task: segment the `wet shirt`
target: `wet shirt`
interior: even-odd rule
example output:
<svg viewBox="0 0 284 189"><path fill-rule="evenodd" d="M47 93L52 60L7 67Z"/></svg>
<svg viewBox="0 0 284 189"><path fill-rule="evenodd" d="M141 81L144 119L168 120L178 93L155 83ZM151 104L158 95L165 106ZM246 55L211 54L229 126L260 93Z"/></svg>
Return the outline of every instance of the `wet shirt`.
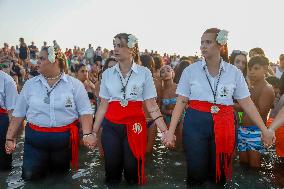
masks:
<svg viewBox="0 0 284 189"><path fill-rule="evenodd" d="M0 108L2 108L6 110L13 110L16 103L17 98L18 94L16 84L12 77L6 73L1 70L0 71Z"/></svg>
<svg viewBox="0 0 284 189"><path fill-rule="evenodd" d="M17 101L13 116L18 117L26 117L27 121L39 126L48 127L52 127L63 126L71 123L76 120L79 116L89 114L93 114L91 106L87 93L83 84L78 80L68 75L62 74L61 78L55 86L50 94L49 102L46 101L47 95L47 91L50 91L52 88L48 84L45 78L41 75L32 78L26 82L21 92Z"/></svg>
<svg viewBox="0 0 284 189"><path fill-rule="evenodd" d="M206 64L205 60L201 60L187 67L183 72L176 91L178 95L184 96L189 98L189 100L193 100L206 101L212 103L214 102L214 97L208 81L205 74L207 74L209 80L214 91L215 91L218 79L219 74L213 78L209 73ZM233 98L237 100L239 99L243 99L250 96L250 93L246 82L244 77L240 70L236 67L222 60L220 67L219 73L221 73L217 90L216 99L216 104L229 105L233 105Z"/></svg>
<svg viewBox="0 0 284 189"><path fill-rule="evenodd" d="M106 70L102 75L102 79L100 88L100 92L99 97L106 99L110 102L113 101L118 101L123 99L123 94L122 89L126 84L128 79L129 79L128 83L126 87L126 99L129 101L143 101L148 99L155 98L157 95L153 80L152 74L148 68L133 63L133 64L130 70L127 74L125 78L123 78L122 74L119 67L119 64L117 64L113 67ZM121 82L122 79L122 84Z"/></svg>

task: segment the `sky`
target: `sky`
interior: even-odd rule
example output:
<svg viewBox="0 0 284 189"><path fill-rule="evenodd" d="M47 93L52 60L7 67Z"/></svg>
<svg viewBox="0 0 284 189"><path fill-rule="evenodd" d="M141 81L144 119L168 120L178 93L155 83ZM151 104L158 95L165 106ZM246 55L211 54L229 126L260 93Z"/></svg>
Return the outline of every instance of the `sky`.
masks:
<svg viewBox="0 0 284 189"><path fill-rule="evenodd" d="M284 0L201 0L197 1L189 0L0 0L0 47L5 41L12 45L17 45L19 37L24 37L28 45L32 40L40 48L45 40L50 46L55 38L61 47L73 48L75 45L81 47L87 47L89 43L95 46L101 46L112 50L112 38L118 33L124 32L133 34L138 38L140 51L149 50L158 50L162 55L165 51L170 54L176 53L182 55L200 55L199 45L202 34L208 28L215 27L228 30L229 32L228 40L229 52L235 49L248 51L252 48L257 47L263 48L267 56L271 61L276 63L281 53L284 53L284 27L283 23L284 17L283 10L284 4Z"/></svg>

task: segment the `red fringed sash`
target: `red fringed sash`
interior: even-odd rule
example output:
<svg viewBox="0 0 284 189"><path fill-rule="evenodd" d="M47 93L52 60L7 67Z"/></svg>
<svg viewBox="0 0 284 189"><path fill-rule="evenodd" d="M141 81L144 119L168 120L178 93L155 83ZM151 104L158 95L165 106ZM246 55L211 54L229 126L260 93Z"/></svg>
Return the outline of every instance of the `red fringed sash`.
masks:
<svg viewBox="0 0 284 189"><path fill-rule="evenodd" d="M108 109L105 115L106 119L116 124L124 124L127 129L127 135L130 148L133 154L136 158L138 163L138 184L144 184L146 180L144 168L145 166L145 157L147 142L147 135L146 120L144 112L142 106L142 102L134 101L130 101L126 107L122 107L118 101L114 101L109 103ZM141 162L141 168L140 165L140 160Z"/></svg>
<svg viewBox="0 0 284 189"><path fill-rule="evenodd" d="M77 120L73 122L72 123L65 126L55 127L47 128L49 127L42 127L29 123L30 128L38 132L49 132L53 133L64 132L70 131L70 140L72 152L72 156L71 163L72 167L74 170L78 170L78 149L79 137L78 128L77 123L78 125L78 120Z"/></svg>
<svg viewBox="0 0 284 189"><path fill-rule="evenodd" d="M223 169L227 180L232 178L232 156L234 151L235 139L234 113L233 107L224 105L217 105L219 109L220 109L218 113L212 113L214 125L214 130L216 149L216 182L220 181L221 173L221 168ZM208 102L192 100L188 104L190 108L203 112L211 112L211 108L214 104ZM223 167L221 167L221 160L223 164Z"/></svg>
<svg viewBox="0 0 284 189"><path fill-rule="evenodd" d="M2 108L0 108L0 114L7 114L8 112L8 111Z"/></svg>

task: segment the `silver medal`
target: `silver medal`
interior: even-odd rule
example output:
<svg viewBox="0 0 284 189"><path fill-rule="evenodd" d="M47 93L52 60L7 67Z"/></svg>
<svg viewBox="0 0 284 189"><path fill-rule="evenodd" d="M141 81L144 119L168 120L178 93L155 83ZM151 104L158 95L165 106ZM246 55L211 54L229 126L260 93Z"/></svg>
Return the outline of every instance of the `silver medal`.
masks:
<svg viewBox="0 0 284 189"><path fill-rule="evenodd" d="M124 99L122 99L120 100L120 104L122 107L126 107L128 104L128 100Z"/></svg>
<svg viewBox="0 0 284 189"><path fill-rule="evenodd" d="M219 110L220 110L218 106L214 105L212 106L211 107L211 113L215 114L219 112Z"/></svg>

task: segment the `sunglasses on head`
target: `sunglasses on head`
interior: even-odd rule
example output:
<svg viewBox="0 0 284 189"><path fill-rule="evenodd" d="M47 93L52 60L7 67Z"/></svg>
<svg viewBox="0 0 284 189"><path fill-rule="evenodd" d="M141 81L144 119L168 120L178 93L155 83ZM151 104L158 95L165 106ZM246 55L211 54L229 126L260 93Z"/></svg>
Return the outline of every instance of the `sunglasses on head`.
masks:
<svg viewBox="0 0 284 189"><path fill-rule="evenodd" d="M3 63L4 64L0 64L0 68L4 68L4 69L9 67L7 64Z"/></svg>
<svg viewBox="0 0 284 189"><path fill-rule="evenodd" d="M245 51L235 50L233 50L232 54L236 54L237 55L241 54L247 56L249 54Z"/></svg>

